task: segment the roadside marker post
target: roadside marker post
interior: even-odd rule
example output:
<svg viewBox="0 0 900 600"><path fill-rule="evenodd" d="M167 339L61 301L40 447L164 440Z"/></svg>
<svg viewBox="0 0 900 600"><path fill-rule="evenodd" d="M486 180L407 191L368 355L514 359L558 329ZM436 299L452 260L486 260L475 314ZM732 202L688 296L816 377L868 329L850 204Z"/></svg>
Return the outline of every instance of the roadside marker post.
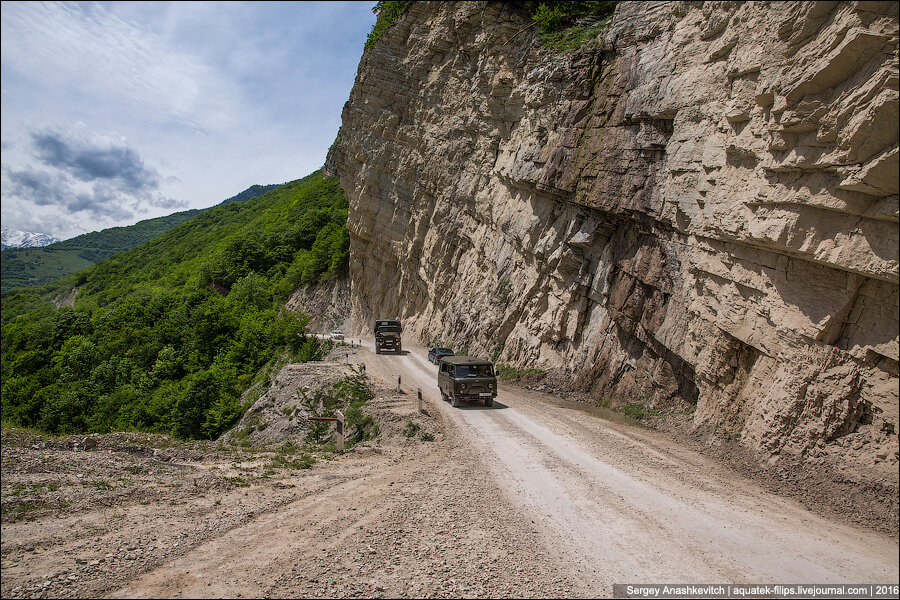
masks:
<svg viewBox="0 0 900 600"><path fill-rule="evenodd" d="M344 448L344 435L345 415L339 410L335 410L336 417L309 417L309 420L316 421L335 421L336 425L335 438L337 452L343 452Z"/></svg>
<svg viewBox="0 0 900 600"><path fill-rule="evenodd" d="M337 417L336 430L337 437L336 442L338 452L343 452L344 448L344 431L345 417L343 413L338 409L336 412Z"/></svg>
<svg viewBox="0 0 900 600"><path fill-rule="evenodd" d="M402 376L398 375L397 382L397 392L400 393L401 391L401 377Z"/></svg>
<svg viewBox="0 0 900 600"><path fill-rule="evenodd" d="M422 401L422 393L421 388L417 388L417 408L419 413L423 412Z"/></svg>

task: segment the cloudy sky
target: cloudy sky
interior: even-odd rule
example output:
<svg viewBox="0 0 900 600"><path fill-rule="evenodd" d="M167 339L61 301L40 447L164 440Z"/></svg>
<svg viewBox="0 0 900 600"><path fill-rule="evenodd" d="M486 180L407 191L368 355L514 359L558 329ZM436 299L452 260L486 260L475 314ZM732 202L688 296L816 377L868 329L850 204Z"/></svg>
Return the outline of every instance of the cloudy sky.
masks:
<svg viewBox="0 0 900 600"><path fill-rule="evenodd" d="M364 41L374 22L373 2L61 2L2 1L1 61L2 227L44 233L63 238L193 208L207 208L256 184L282 183L302 177L320 168L339 127L341 110L353 84Z"/></svg>

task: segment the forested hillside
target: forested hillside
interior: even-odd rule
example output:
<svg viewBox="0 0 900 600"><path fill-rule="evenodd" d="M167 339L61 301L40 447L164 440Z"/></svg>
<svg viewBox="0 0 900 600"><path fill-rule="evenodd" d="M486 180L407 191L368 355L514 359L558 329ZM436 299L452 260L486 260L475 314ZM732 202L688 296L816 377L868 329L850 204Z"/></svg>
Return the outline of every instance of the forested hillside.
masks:
<svg viewBox="0 0 900 600"><path fill-rule="evenodd" d="M3 250L0 276L0 288L6 290L44 284L86 268L117 253L131 249L196 216L202 210L188 210L161 217L144 220L130 226L110 228L85 234L40 248L11 248ZM234 196L223 201L220 205L245 201L264 194L279 186L274 185L255 185Z"/></svg>
<svg viewBox="0 0 900 600"><path fill-rule="evenodd" d="M347 203L337 179L324 180L320 171L248 201L219 205L131 250L116 255L70 277L39 287L2 293L2 416L4 423L35 427L53 433L131 429L165 432L188 438L213 438L233 424L245 408L240 399L262 367L290 352L297 361L311 358L319 351L316 340L304 337L305 316L283 311L283 301L296 286L347 275L348 265ZM74 307L56 308L52 300L66 296L73 287L79 289Z"/></svg>

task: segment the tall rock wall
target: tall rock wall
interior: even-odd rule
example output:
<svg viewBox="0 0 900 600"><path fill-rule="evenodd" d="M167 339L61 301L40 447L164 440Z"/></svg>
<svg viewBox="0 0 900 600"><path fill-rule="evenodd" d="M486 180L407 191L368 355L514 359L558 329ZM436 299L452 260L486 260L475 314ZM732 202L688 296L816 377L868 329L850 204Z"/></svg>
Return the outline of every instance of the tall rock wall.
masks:
<svg viewBox="0 0 900 600"><path fill-rule="evenodd" d="M898 3L853 2L622 2L607 29L579 51L565 56L545 47L533 23L505 2L416 2L365 55L343 116L342 135L334 156L350 204L352 321L364 331L375 317L401 317L408 332L425 342L440 341L508 364L556 370L601 404L694 407L694 422L737 438L765 455L838 456L843 463L896 476L898 457Z"/></svg>

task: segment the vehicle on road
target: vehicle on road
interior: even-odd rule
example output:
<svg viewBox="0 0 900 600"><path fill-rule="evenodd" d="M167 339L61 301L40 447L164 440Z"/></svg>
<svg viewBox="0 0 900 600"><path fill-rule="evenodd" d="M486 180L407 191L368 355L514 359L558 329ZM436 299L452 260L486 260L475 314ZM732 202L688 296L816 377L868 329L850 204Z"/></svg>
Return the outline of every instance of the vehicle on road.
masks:
<svg viewBox="0 0 900 600"><path fill-rule="evenodd" d="M438 378L438 385L442 400L451 402L452 406L459 407L462 400L483 400L486 407L491 407L497 394L497 381L493 364L489 360L476 358L468 356L446 356L439 361Z"/></svg>
<svg viewBox="0 0 900 600"><path fill-rule="evenodd" d="M429 350L427 356L429 361L435 364L438 364L441 358L454 355L452 349L444 347L434 347Z"/></svg>
<svg viewBox="0 0 900 600"><path fill-rule="evenodd" d="M392 320L380 319L375 321L374 329L376 354L380 354L384 351L393 351L399 354L402 352L402 342L401 338L402 328L401 324L399 320Z"/></svg>
<svg viewBox="0 0 900 600"><path fill-rule="evenodd" d="M335 330L330 333L330 338L333 340L343 340L344 338L344 333L339 330Z"/></svg>

